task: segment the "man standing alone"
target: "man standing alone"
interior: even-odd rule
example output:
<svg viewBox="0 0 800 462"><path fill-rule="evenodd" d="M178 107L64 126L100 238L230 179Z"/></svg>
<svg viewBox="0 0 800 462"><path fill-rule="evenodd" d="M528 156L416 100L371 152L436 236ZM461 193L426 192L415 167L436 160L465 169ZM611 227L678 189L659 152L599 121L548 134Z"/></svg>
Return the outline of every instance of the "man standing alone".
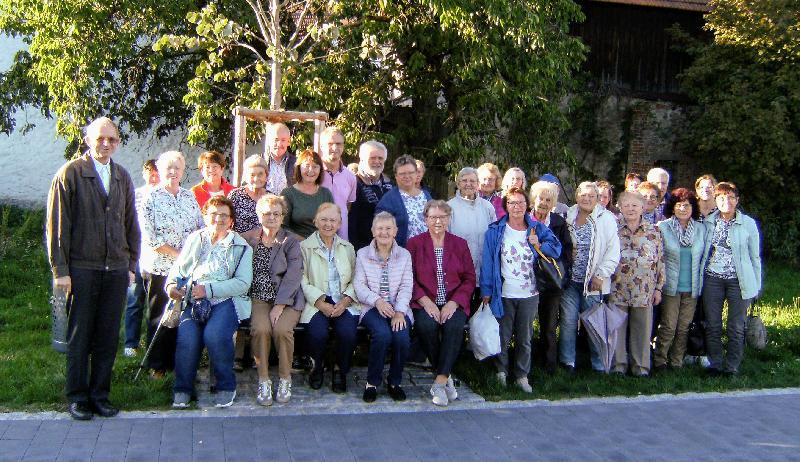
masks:
<svg viewBox="0 0 800 462"><path fill-rule="evenodd" d="M140 235L135 212L133 183L127 171L111 159L120 141L118 128L108 117L100 117L86 127L85 143L90 148L84 155L65 164L54 177L48 197L47 222L48 254L56 288L64 291L71 300L68 318L66 384L65 390L71 416L78 420L90 420L94 413L104 417L115 416L119 411L108 400L119 334L119 327L128 287L133 281L140 250Z"/></svg>

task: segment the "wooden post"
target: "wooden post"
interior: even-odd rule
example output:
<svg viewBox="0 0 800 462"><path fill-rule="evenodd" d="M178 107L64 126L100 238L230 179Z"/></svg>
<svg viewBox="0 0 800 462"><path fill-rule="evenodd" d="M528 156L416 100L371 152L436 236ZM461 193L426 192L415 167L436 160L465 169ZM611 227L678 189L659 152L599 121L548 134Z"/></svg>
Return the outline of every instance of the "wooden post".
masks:
<svg viewBox="0 0 800 462"><path fill-rule="evenodd" d="M234 110L234 136L232 166L232 185L238 187L241 183L243 162L244 160L246 145L246 130L247 120L245 116L239 115Z"/></svg>
<svg viewBox="0 0 800 462"><path fill-rule="evenodd" d="M329 115L324 111L305 112L278 110L268 110L254 109L238 106L233 110L234 122L234 135L231 183L235 186L241 185L242 170L247 140L246 136L247 120L253 120L264 123L287 122L295 121L306 122L314 122L314 150L319 153L321 132L325 129Z"/></svg>

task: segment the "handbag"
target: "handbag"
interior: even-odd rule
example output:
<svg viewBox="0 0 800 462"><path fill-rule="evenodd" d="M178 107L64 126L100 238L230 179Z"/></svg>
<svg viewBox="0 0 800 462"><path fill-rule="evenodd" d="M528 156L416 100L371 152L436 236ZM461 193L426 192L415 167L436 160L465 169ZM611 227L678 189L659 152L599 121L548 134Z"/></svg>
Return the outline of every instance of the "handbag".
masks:
<svg viewBox="0 0 800 462"><path fill-rule="evenodd" d="M705 321L692 321L689 326L687 340L686 354L690 356L705 356Z"/></svg>
<svg viewBox="0 0 800 462"><path fill-rule="evenodd" d="M211 315L212 307L210 300L206 297L199 299L190 298L189 303L191 311L191 316L194 321L201 323L206 323L209 319ZM231 274L231 275L235 275L241 262L245 252L243 250L239 258L236 266ZM191 295L191 286L187 293Z"/></svg>
<svg viewBox="0 0 800 462"><path fill-rule="evenodd" d="M537 286L540 291L553 291L558 292L562 291L564 278L566 273L564 263L560 260L544 255L538 246L534 246L535 249L539 256L537 260L537 265L535 271Z"/></svg>
<svg viewBox="0 0 800 462"><path fill-rule="evenodd" d="M482 303L477 312L470 318L469 323L470 330L469 337L471 348L476 359L482 360L488 357L498 355L501 351L501 345L498 321L494 316L488 304Z"/></svg>
<svg viewBox="0 0 800 462"><path fill-rule="evenodd" d="M767 344L767 330L759 314L755 312L757 302L752 302L747 318L745 333L747 344L751 347L758 350L763 350Z"/></svg>

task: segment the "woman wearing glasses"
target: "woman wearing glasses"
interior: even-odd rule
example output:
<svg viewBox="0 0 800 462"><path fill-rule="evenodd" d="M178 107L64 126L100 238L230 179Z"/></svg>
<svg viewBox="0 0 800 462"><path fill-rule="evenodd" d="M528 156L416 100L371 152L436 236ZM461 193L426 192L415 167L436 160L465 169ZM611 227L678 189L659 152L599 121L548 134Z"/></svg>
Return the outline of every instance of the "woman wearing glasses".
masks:
<svg viewBox="0 0 800 462"><path fill-rule="evenodd" d="M536 282L535 270L539 256L536 247L547 257L560 258L561 244L549 228L541 222L532 219L528 214L529 198L523 189L512 187L505 193L502 203L507 215L490 225L485 237L480 287L484 303L489 304L495 317L499 318L500 327L501 353L494 358L498 381L505 387L509 372L513 372L515 383L525 393L534 392L527 377L530 371L532 324L538 311L539 291ZM514 371L510 370L508 348L513 335L515 340Z"/></svg>
<svg viewBox="0 0 800 462"><path fill-rule="evenodd" d="M288 402L291 396L291 365L294 352L294 329L298 322L305 303L301 286L303 263L299 240L295 235L282 229L281 225L287 208L283 198L268 193L257 202L256 210L261 226L242 235L254 251L253 260L254 275L249 294L252 301L251 328L252 348L258 372L259 383L256 401L259 405L269 406L273 403L272 384L268 373L271 344L274 340L278 358L278 370L279 380L275 400L282 404Z"/></svg>
<svg viewBox="0 0 800 462"><path fill-rule="evenodd" d="M396 240L400 246L406 246L407 240L428 230L423 211L427 202L431 199L431 195L425 190L415 185L418 169L415 159L408 155L404 155L397 158L393 166L397 187L390 190L382 197L375 210L376 214L382 211L387 211L395 217L398 229Z"/></svg>
<svg viewBox="0 0 800 462"><path fill-rule="evenodd" d="M464 334L463 329L469 315L470 302L476 283L475 270L467 241L447 231L452 213L451 207L443 200L431 200L425 206L423 212L425 218L427 231L408 240L407 248L410 253L414 270L414 283L411 306L414 312L415 328L421 344L435 370L435 379L430 391L434 405L445 406L458 396L450 372L459 354Z"/></svg>

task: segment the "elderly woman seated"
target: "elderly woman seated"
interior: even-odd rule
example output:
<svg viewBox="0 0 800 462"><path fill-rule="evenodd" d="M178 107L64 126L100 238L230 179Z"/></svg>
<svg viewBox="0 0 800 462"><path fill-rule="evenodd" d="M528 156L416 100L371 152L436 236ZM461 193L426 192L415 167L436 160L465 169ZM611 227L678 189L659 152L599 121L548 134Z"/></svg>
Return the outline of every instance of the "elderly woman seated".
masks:
<svg viewBox="0 0 800 462"><path fill-rule="evenodd" d="M181 315L178 330L175 358L175 376L173 408L187 408L194 391L194 383L203 346L207 348L216 381L216 407L229 407L236 397L236 378L233 370L234 350L233 335L241 321L250 317L251 304L247 294L252 281L252 249L243 238L230 229L236 218L231 201L223 196L213 196L205 204L202 210L207 227L190 234L168 276L166 288L171 299L180 300L187 296L187 287L177 289L178 279L190 281L189 287L192 303Z"/></svg>
<svg viewBox="0 0 800 462"><path fill-rule="evenodd" d="M318 207L314 220L317 230L300 244L304 263L304 271L301 285L305 296L306 302L300 321L307 324L307 337L310 355L314 363L309 379L309 385L314 389L321 388L323 381L323 363L329 328L332 326L337 339L336 360L338 369L332 372L332 390L337 393L346 393L346 375L349 371L356 342L356 332L360 311L352 281L355 267L355 252L352 245L337 235L341 222L341 210L335 203L324 203Z"/></svg>
<svg viewBox="0 0 800 462"><path fill-rule="evenodd" d="M273 403L272 384L268 372L271 345L274 340L278 357L279 381L275 399L280 403L287 403L291 396L291 367L294 350L294 329L298 322L305 303L301 286L303 263L299 240L295 235L280 228L287 206L281 197L269 193L257 202L256 212L262 225L242 235L254 251L253 261L254 275L249 294L252 302L251 330L253 355L258 369L259 386L256 400L258 404L268 406Z"/></svg>
<svg viewBox="0 0 800 462"><path fill-rule="evenodd" d="M390 397L396 401L402 401L407 398L401 386L403 368L408 354L410 343L409 331L412 321L409 304L412 296L413 282L411 257L408 251L396 244L397 227L394 217L387 212L381 212L373 218L372 233L374 237L371 243L358 251L355 271L354 286L359 301L364 308L361 315L361 324L368 329L371 338L368 367L367 381L363 397L364 402L374 402L377 395L377 387L382 381L382 372L387 351L391 345L392 351L387 390Z"/></svg>
<svg viewBox="0 0 800 462"><path fill-rule="evenodd" d="M410 239L407 246L412 258L414 270L414 284L412 299L416 329L420 343L435 371L435 379L430 391L434 405L445 406L458 396L450 373L459 354L464 334L463 329L470 311L470 301L476 285L475 269L467 242L463 239L446 231L449 225L452 209L445 201L433 200L427 203L423 211L428 230Z"/></svg>

